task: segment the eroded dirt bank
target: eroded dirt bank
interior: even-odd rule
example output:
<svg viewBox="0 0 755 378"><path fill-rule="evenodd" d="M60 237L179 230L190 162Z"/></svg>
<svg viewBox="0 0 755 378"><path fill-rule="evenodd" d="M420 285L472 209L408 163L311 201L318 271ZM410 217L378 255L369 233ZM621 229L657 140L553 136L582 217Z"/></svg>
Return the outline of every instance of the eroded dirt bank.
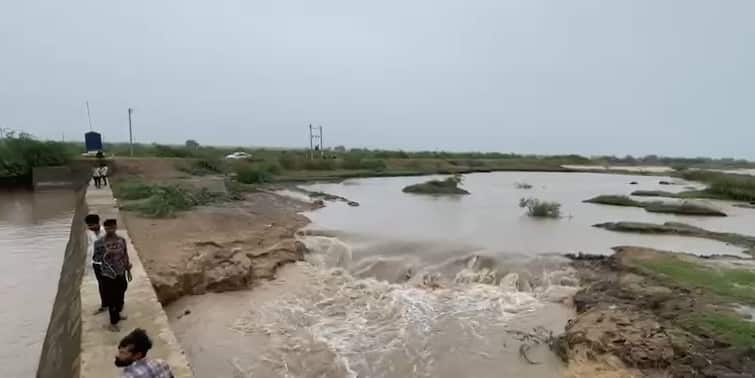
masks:
<svg viewBox="0 0 755 378"><path fill-rule="evenodd" d="M309 209L313 205L269 193L255 192L246 194L244 200L196 209L178 214L175 218L156 219L143 217L129 212L123 212L126 224L131 234L160 300L164 305L186 295L244 289L253 285L257 280L273 278L277 268L283 264L304 259L305 246L294 239L294 233L309 221L297 213Z"/></svg>
<svg viewBox="0 0 755 378"><path fill-rule="evenodd" d="M752 377L755 372L755 322L743 309L751 309L755 301L755 267L750 260L716 258L708 259L635 247L618 247L614 256L574 256L574 263L585 287L575 295L574 300L578 316L568 324L556 348L569 365L572 376L627 377Z"/></svg>

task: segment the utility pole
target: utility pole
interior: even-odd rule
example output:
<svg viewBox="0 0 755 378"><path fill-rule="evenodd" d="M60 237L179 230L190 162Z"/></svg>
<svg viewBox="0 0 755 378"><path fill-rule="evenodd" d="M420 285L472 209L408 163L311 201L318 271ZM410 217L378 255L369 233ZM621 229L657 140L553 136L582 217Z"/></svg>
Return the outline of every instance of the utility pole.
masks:
<svg viewBox="0 0 755 378"><path fill-rule="evenodd" d="M91 132L93 130L92 121L90 112L90 108L89 103L90 102L86 101L86 105L88 120L89 126Z"/></svg>
<svg viewBox="0 0 755 378"><path fill-rule="evenodd" d="M128 108L128 112L129 130L129 136L130 152L130 156L132 157L134 156L133 143L132 119L132 115L134 111L134 109L132 108Z"/></svg>
<svg viewBox="0 0 755 378"><path fill-rule="evenodd" d="M320 158L323 158L324 154L323 149L322 137L322 133L323 127L319 126L315 129L310 123L309 127L310 149L310 160L313 160L315 156L315 150L319 150L320 154Z"/></svg>
<svg viewBox="0 0 755 378"><path fill-rule="evenodd" d="M319 142L320 148L319 146L320 152L320 156L322 159L324 154L323 147L323 136L322 138L323 132L323 128L320 124L319 129Z"/></svg>
<svg viewBox="0 0 755 378"><path fill-rule="evenodd" d="M310 160L313 160L314 154L313 135L313 129L311 124L309 124L309 131L310 149Z"/></svg>

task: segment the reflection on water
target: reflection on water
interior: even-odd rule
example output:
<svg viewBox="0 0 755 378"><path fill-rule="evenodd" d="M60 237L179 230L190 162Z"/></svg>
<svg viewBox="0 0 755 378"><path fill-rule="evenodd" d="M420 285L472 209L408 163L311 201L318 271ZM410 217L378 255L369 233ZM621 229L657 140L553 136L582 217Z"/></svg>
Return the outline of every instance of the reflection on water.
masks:
<svg viewBox="0 0 755 378"><path fill-rule="evenodd" d="M0 351L0 363L4 377L30 377L34 376L57 288L58 280L75 206L74 193L57 191L51 192L0 191L0 297L4 300L0 310L0 343L4 346Z"/></svg>

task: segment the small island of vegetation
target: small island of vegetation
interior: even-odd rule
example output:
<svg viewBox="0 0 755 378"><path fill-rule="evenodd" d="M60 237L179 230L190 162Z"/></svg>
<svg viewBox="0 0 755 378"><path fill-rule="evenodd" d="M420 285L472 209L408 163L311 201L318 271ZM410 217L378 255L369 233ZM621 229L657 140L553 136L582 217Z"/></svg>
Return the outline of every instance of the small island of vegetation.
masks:
<svg viewBox="0 0 755 378"><path fill-rule="evenodd" d="M463 195L471 194L458 186L462 183L462 177L459 175L455 175L442 180L431 180L424 183L407 186L402 191L406 193L424 194Z"/></svg>
<svg viewBox="0 0 755 378"><path fill-rule="evenodd" d="M533 198L522 198L520 200L519 207L527 209L527 214L532 217L559 218L560 216L560 204L556 202L541 201L541 200Z"/></svg>

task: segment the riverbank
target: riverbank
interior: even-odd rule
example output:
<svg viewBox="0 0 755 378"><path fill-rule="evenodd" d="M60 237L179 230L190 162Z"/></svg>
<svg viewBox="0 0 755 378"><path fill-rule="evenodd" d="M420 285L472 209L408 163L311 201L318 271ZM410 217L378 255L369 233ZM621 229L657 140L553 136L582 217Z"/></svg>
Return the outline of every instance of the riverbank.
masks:
<svg viewBox="0 0 755 378"><path fill-rule="evenodd" d="M617 247L614 256L573 256L573 265L579 272L583 287L573 298L578 316L566 327L565 333L560 337L557 350L570 366L574 363L583 376L640 377L668 376L673 377L750 377L755 368L752 348L755 343L755 325L752 314L755 303L755 265L751 259L746 260L727 258L704 258L637 247Z"/></svg>

